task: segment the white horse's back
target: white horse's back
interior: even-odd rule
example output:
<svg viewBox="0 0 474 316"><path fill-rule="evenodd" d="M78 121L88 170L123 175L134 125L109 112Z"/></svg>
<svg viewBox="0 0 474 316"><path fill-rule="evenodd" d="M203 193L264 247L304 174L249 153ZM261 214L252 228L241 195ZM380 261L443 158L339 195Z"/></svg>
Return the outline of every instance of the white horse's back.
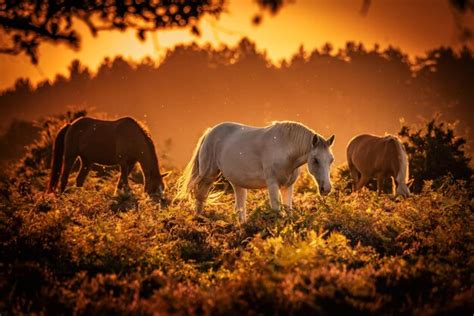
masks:
<svg viewBox="0 0 474 316"><path fill-rule="evenodd" d="M216 155L216 162L219 169L228 181L238 186L248 189L260 189L266 187L263 162L267 155L265 142L269 131L268 127L261 128L235 123L223 123L216 126L208 136L203 146L211 145Z"/></svg>

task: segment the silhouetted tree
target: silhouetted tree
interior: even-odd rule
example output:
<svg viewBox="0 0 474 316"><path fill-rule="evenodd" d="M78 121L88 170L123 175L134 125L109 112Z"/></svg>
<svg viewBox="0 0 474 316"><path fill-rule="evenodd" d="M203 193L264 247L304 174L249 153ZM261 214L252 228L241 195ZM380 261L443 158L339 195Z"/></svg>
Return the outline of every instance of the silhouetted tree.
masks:
<svg viewBox="0 0 474 316"><path fill-rule="evenodd" d="M40 128L32 122L14 120L10 125L6 131L0 135L0 165L8 161L13 161L11 160L17 159L23 156L25 152L25 147L33 142L39 135Z"/></svg>
<svg viewBox="0 0 474 316"><path fill-rule="evenodd" d="M450 174L455 179L472 181L473 171L469 165L471 159L467 155L464 149L467 140L460 137L456 137L454 130L445 123L436 118L431 120L422 128L411 128L407 126L403 126L399 134L402 138L407 153L409 157L410 177L415 179L412 187L414 192L418 192L422 189L424 180L433 180L435 187L439 185L441 178Z"/></svg>
<svg viewBox="0 0 474 316"><path fill-rule="evenodd" d="M199 35L198 21L205 15L219 16L225 7L227 0L203 0L183 1L177 0L155 1L94 0L80 1L32 0L0 0L0 28L6 33L8 42L0 47L0 53L13 54L26 53L35 65L38 61L38 47L42 42L62 43L76 49L80 47L80 39L77 29L77 22L81 21L87 25L91 33L95 36L99 31L108 30L120 30L135 29L139 39L144 40L147 32L159 29L182 27L189 27L192 33ZM262 10L267 10L274 14L283 6L286 0L255 0Z"/></svg>

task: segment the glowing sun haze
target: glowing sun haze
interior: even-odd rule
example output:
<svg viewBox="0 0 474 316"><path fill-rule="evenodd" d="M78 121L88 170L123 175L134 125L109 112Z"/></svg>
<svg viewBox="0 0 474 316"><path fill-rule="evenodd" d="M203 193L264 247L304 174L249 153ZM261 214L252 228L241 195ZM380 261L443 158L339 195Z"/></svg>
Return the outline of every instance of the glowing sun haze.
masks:
<svg viewBox="0 0 474 316"><path fill-rule="evenodd" d="M40 60L38 66L33 66L26 56L12 56L0 55L0 90L10 87L20 77L28 77L34 83L47 79L53 79L57 73L68 74L67 69L73 59L78 59L92 70L96 70L105 57L120 55L137 61L147 56L154 58L161 58L167 50L178 44L195 41L201 44L210 43L215 46L222 44L233 45L245 36L256 43L259 50L265 50L269 58L275 62L292 56L302 44L308 51L330 42L337 49L349 41L363 42L366 46L371 47L377 42L383 48L389 45L399 47L412 56L423 54L427 50L442 45L454 47L457 43L456 30L450 7L447 0L373 0L367 16L360 16L361 0L297 0L293 3L285 6L274 18L266 14L261 25L256 26L251 23L252 18L259 10L252 0L231 0L226 12L217 20L207 17L201 22L202 36L196 39L187 29L156 32L148 35L145 42L139 42L134 31L122 32L103 32L94 38L83 24L80 28L82 37L81 50L74 51L62 45L44 44L40 49Z"/></svg>

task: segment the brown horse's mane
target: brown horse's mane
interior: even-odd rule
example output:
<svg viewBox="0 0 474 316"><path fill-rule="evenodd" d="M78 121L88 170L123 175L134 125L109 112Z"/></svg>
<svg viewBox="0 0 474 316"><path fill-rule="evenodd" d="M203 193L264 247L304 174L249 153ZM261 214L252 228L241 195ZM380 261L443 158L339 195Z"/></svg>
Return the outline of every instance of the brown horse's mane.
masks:
<svg viewBox="0 0 474 316"><path fill-rule="evenodd" d="M149 130L149 129L145 123L137 119L129 117L130 118L140 127L145 136L147 136L147 138L151 139L151 134Z"/></svg>
<svg viewBox="0 0 474 316"><path fill-rule="evenodd" d="M158 157L156 153L155 146L151 136L151 134L148 127L142 122L136 119L134 119L134 120L140 128L143 133L144 136L147 144L151 152L153 163L153 165L157 167L157 171L159 174L159 170Z"/></svg>

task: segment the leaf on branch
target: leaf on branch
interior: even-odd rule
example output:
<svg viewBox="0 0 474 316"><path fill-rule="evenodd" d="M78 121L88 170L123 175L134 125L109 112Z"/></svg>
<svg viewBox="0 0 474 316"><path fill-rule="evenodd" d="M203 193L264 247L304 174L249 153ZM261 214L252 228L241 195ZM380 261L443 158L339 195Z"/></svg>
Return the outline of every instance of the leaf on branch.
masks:
<svg viewBox="0 0 474 316"><path fill-rule="evenodd" d="M146 32L146 30L144 29L139 29L137 33L138 38L142 41L145 41L146 37L145 38Z"/></svg>
<svg viewBox="0 0 474 316"><path fill-rule="evenodd" d="M201 34L200 30L199 29L196 25L193 25L191 29L191 33L195 35L196 36L200 36Z"/></svg>
<svg viewBox="0 0 474 316"><path fill-rule="evenodd" d="M261 24L262 20L262 16L263 15L257 14L253 17L252 22L255 25L257 25Z"/></svg>

